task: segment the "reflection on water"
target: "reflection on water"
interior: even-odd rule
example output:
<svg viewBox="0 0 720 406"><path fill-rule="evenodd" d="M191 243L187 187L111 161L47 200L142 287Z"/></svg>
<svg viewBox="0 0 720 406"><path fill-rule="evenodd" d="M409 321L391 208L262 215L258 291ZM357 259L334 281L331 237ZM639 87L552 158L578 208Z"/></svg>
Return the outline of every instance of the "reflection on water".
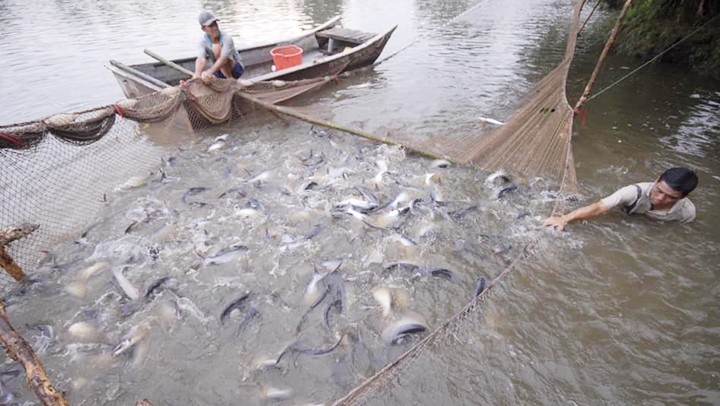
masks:
<svg viewBox="0 0 720 406"><path fill-rule="evenodd" d="M46 278L27 295L8 297L8 310L18 328L40 351L50 373L74 402L131 404L140 397L176 404L261 403L268 396L287 404L328 401L342 395L418 340L416 335L393 347L382 340L386 321L372 291L378 285L392 290L396 314L415 311L432 329L465 304L475 276L495 277L528 238L541 237L532 257L492 291L489 300L440 346L422 355L408 371L374 398L380 404L575 403L583 404L720 403L717 339L719 318L717 271L720 216L713 209L720 187L718 148L720 85L658 63L587 104L588 124L577 128L574 149L583 203L592 202L631 182L651 180L670 164L698 168L701 184L691 197L698 208L698 219L690 225L661 224L613 213L584 224L572 224L564 235L536 234L540 219L548 213L552 196L525 186L507 199L493 199L494 188L484 185L485 174L468 167L432 168L430 161L345 136L309 133L306 125L284 126L265 116L239 127L214 129L182 152L167 148L168 180L117 194L85 242L66 241L55 249L57 267L47 266L36 276ZM522 94L562 55L569 5L555 1L509 2L487 0L455 22L447 22L472 5L463 1L413 3L408 1L206 2L242 43L283 35L342 13L346 26L376 32L398 22L400 26L386 49L388 54L422 35L422 40L370 72L349 78L313 99L339 122L422 135L448 135L486 130L478 116L506 119ZM23 2L0 2L0 47L9 68L2 76L1 122L16 122L64 110L106 103L121 97L110 74L100 67L110 58L132 63L148 60L140 53L145 46L170 57L184 56L198 34L195 17L202 4L142 3L55 2L30 12ZM335 205L346 198L362 198L355 186L371 184L382 170L381 160L388 166L375 189L383 202L416 192L423 202L399 222L397 231L374 227L345 213L333 217ZM298 337L295 329L307 308L304 297L316 264L342 259L346 304L341 311L324 303L308 315ZM66 286L82 280L81 271L101 260L119 270L142 294L162 276L176 280L151 300L130 301L108 268L88 278L83 299L69 294ZM419 272L385 271L383 265L412 256L427 266L441 266L460 274L461 283ZM570 81L571 94L578 94L595 61L596 47L584 41ZM610 59L596 88L603 88L638 64L638 60ZM240 244L248 249L229 263L211 264L207 259ZM47 53L40 64L18 45L34 37ZM219 318L223 308L249 290L252 296L221 325ZM215 135L232 133L230 148L208 154ZM301 341L274 367L254 369L297 340ZM119 342L135 337L135 345L116 359L108 356ZM326 348L344 337L336 349L327 355L308 355L297 348ZM425 182L424 173L439 172L441 183ZM23 27L52 27L52 37ZM372 215L370 223L394 221Z"/></svg>

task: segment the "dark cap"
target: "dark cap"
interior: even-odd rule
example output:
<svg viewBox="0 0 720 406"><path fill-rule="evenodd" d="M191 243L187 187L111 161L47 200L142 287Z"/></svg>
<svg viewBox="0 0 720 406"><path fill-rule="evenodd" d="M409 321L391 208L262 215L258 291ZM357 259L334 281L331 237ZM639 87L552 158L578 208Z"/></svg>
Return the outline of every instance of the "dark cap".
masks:
<svg viewBox="0 0 720 406"><path fill-rule="evenodd" d="M208 26L212 24L217 21L219 21L212 12L205 10L199 14L198 20L201 26Z"/></svg>

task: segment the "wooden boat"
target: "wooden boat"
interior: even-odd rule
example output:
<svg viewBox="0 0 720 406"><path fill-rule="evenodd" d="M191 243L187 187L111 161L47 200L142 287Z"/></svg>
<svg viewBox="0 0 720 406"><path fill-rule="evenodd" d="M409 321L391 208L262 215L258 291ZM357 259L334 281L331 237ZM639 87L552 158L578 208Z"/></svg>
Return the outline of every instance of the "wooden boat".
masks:
<svg viewBox="0 0 720 406"><path fill-rule="evenodd" d="M372 64L378 58L397 25L380 34L370 33L339 27L339 16L298 37L238 49L246 69L241 79L255 83L261 81L310 79L336 74ZM134 98L178 84L180 80L187 79L187 75L161 62L146 63L128 66L112 59L107 67L113 72L126 97ZM303 49L302 64L273 72L272 49L284 45L295 45ZM195 56L171 61L194 72Z"/></svg>

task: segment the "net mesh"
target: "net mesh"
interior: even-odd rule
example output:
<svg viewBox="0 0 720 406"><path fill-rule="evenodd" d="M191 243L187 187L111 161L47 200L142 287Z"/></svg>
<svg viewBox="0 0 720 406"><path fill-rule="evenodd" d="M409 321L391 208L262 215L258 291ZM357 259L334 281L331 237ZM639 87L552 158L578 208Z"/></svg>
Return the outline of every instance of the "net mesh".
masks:
<svg viewBox="0 0 720 406"><path fill-rule="evenodd" d="M240 90L269 105L283 103L322 86L334 78L325 77L296 81L259 82L245 87L235 81L217 80L206 86L199 82L190 82L185 88L171 87L134 99L126 99L112 105L79 112L59 114L37 121L0 126L0 158L4 164L0 176L0 195L3 205L0 221L0 231L7 232L24 225L39 225L27 237L4 242L0 265L4 268L20 267L27 273L51 259L48 251L54 242L87 234L89 221L107 202L107 191L140 186L163 177L160 166L163 145L172 145L184 137L190 137L195 131L248 114L257 108L245 98L237 96ZM0 276L0 289L3 295L17 284L5 271Z"/></svg>

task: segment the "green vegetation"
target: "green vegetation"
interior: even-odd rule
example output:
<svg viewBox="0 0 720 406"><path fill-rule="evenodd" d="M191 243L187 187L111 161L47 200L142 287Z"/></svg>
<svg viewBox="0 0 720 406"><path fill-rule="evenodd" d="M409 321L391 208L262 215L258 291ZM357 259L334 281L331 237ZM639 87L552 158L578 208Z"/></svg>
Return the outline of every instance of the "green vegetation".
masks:
<svg viewBox="0 0 720 406"><path fill-rule="evenodd" d="M720 0L635 0L627 14L622 35L617 44L618 50L623 53L648 59L653 57L693 32L698 28L715 18L712 22L683 42L675 47L662 57L662 61L667 61L686 64L699 72L720 78L720 16ZM624 0L603 0L612 8L621 8L625 2Z"/></svg>

